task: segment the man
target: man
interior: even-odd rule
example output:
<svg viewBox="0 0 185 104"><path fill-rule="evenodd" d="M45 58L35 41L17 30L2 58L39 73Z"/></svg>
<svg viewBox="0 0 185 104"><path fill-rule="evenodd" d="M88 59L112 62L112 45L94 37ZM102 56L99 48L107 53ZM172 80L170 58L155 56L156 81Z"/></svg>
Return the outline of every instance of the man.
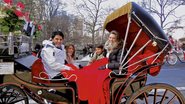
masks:
<svg viewBox="0 0 185 104"><path fill-rule="evenodd" d="M49 78L60 78L63 76L60 74L62 70L72 70L71 68L65 65L66 54L65 49L63 44L62 44L64 40L64 36L62 32L60 31L56 31L52 33L51 41L45 42L44 48L42 49L41 54L42 61L44 65L45 70L49 76Z"/></svg>

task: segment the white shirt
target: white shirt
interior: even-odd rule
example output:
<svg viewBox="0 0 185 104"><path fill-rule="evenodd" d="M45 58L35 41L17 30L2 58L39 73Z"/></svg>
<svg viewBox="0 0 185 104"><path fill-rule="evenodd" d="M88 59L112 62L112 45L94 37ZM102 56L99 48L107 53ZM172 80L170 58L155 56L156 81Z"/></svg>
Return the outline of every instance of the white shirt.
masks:
<svg viewBox="0 0 185 104"><path fill-rule="evenodd" d="M45 70L49 76L51 78L55 77L58 74L63 70L70 70L71 68L65 65L64 66L66 57L66 52L64 48L64 45L61 46L61 49L55 47L52 43L53 42L47 42L49 43L45 45L41 52L41 55L42 61L44 65Z"/></svg>

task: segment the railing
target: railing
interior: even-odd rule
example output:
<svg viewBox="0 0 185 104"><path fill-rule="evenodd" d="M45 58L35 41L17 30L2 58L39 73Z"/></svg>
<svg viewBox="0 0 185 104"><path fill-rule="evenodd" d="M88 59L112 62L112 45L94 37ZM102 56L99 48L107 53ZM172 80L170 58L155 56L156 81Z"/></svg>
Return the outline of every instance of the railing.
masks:
<svg viewBox="0 0 185 104"><path fill-rule="evenodd" d="M0 35L0 55L6 50L7 55L11 55L20 54L27 53L31 52L31 41L32 41L31 37L24 35L16 35L11 34L7 35Z"/></svg>

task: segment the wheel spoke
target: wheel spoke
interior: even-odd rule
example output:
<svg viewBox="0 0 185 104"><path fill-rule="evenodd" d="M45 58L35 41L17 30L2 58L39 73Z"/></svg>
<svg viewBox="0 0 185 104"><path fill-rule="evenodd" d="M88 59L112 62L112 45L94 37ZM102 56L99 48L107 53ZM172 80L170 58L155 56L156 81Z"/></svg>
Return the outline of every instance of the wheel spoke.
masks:
<svg viewBox="0 0 185 104"><path fill-rule="evenodd" d="M145 93L144 92L144 97L146 104L148 104L147 94Z"/></svg>
<svg viewBox="0 0 185 104"><path fill-rule="evenodd" d="M172 102L176 96L174 95L167 104L172 104Z"/></svg>
<svg viewBox="0 0 185 104"><path fill-rule="evenodd" d="M22 89L20 88L18 87L20 86L13 85L11 84L9 85L10 84L6 85L2 87L1 86L0 92L1 90L0 95L0 104L12 104L19 103L28 104L28 99L26 95Z"/></svg>
<svg viewBox="0 0 185 104"><path fill-rule="evenodd" d="M157 89L155 89L154 92L154 97L153 104L156 104L156 99L157 93Z"/></svg>
<svg viewBox="0 0 185 104"><path fill-rule="evenodd" d="M185 99L179 90L178 90L174 87L170 85L162 83L152 83L154 84L150 84L141 88L135 92L135 93L130 96L126 103L126 104L130 104L135 101L138 104L185 104ZM162 91L164 92L161 92ZM153 96L150 96L151 95Z"/></svg>
<svg viewBox="0 0 185 104"><path fill-rule="evenodd" d="M5 93L3 92L3 88L1 88L1 94L0 99L0 103L4 103L4 99Z"/></svg>
<svg viewBox="0 0 185 104"><path fill-rule="evenodd" d="M13 91L12 94L12 96L10 96L11 100L9 99L8 103L9 102L13 102L11 101L15 102L13 103L18 102L25 99L26 98L19 93L17 93ZM23 98L22 99L22 97L23 97ZM15 101L15 99L16 99L16 100ZM20 99L20 100L19 101L19 99Z"/></svg>
<svg viewBox="0 0 185 104"><path fill-rule="evenodd" d="M14 89L12 89L13 90L12 92L11 91L9 92L10 93L10 95L8 95L8 97L6 98L6 102L9 102L9 100L11 99L14 91ZM10 89L11 90L11 89ZM8 92L8 91L7 91Z"/></svg>
<svg viewBox="0 0 185 104"><path fill-rule="evenodd" d="M4 98L1 98L0 100L0 104L1 102L3 104L4 102Z"/></svg>
<svg viewBox="0 0 185 104"><path fill-rule="evenodd" d="M165 98L168 90L165 90L165 91L162 97L160 104L163 104Z"/></svg>
<svg viewBox="0 0 185 104"><path fill-rule="evenodd" d="M4 93L2 97L2 102L5 103L8 96L6 95L9 93Z"/></svg>
<svg viewBox="0 0 185 104"><path fill-rule="evenodd" d="M18 102L22 101L26 99L26 97L22 97L22 98L18 100L11 101L8 103L14 104Z"/></svg>

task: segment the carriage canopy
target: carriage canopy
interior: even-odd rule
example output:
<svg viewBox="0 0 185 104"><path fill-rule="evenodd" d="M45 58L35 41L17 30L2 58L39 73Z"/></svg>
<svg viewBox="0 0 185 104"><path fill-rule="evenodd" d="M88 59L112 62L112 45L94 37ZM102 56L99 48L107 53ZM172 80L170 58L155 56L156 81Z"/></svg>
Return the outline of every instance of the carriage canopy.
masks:
<svg viewBox="0 0 185 104"><path fill-rule="evenodd" d="M170 46L169 41L166 35L162 29L149 13L145 11L142 7L133 2L130 2L125 5L119 8L109 15L106 19L104 23L104 30L110 31L115 30L118 32L123 40L123 51L127 50L126 55L122 55L122 59L121 57L120 63L122 66L122 70L128 69L128 71L132 72L137 70L139 66L141 66L145 64L162 63L165 55L167 54L167 51L171 49L171 44ZM156 70L150 70L152 75L156 75L159 71L160 67L156 68L154 69ZM119 72L121 73L121 69Z"/></svg>

